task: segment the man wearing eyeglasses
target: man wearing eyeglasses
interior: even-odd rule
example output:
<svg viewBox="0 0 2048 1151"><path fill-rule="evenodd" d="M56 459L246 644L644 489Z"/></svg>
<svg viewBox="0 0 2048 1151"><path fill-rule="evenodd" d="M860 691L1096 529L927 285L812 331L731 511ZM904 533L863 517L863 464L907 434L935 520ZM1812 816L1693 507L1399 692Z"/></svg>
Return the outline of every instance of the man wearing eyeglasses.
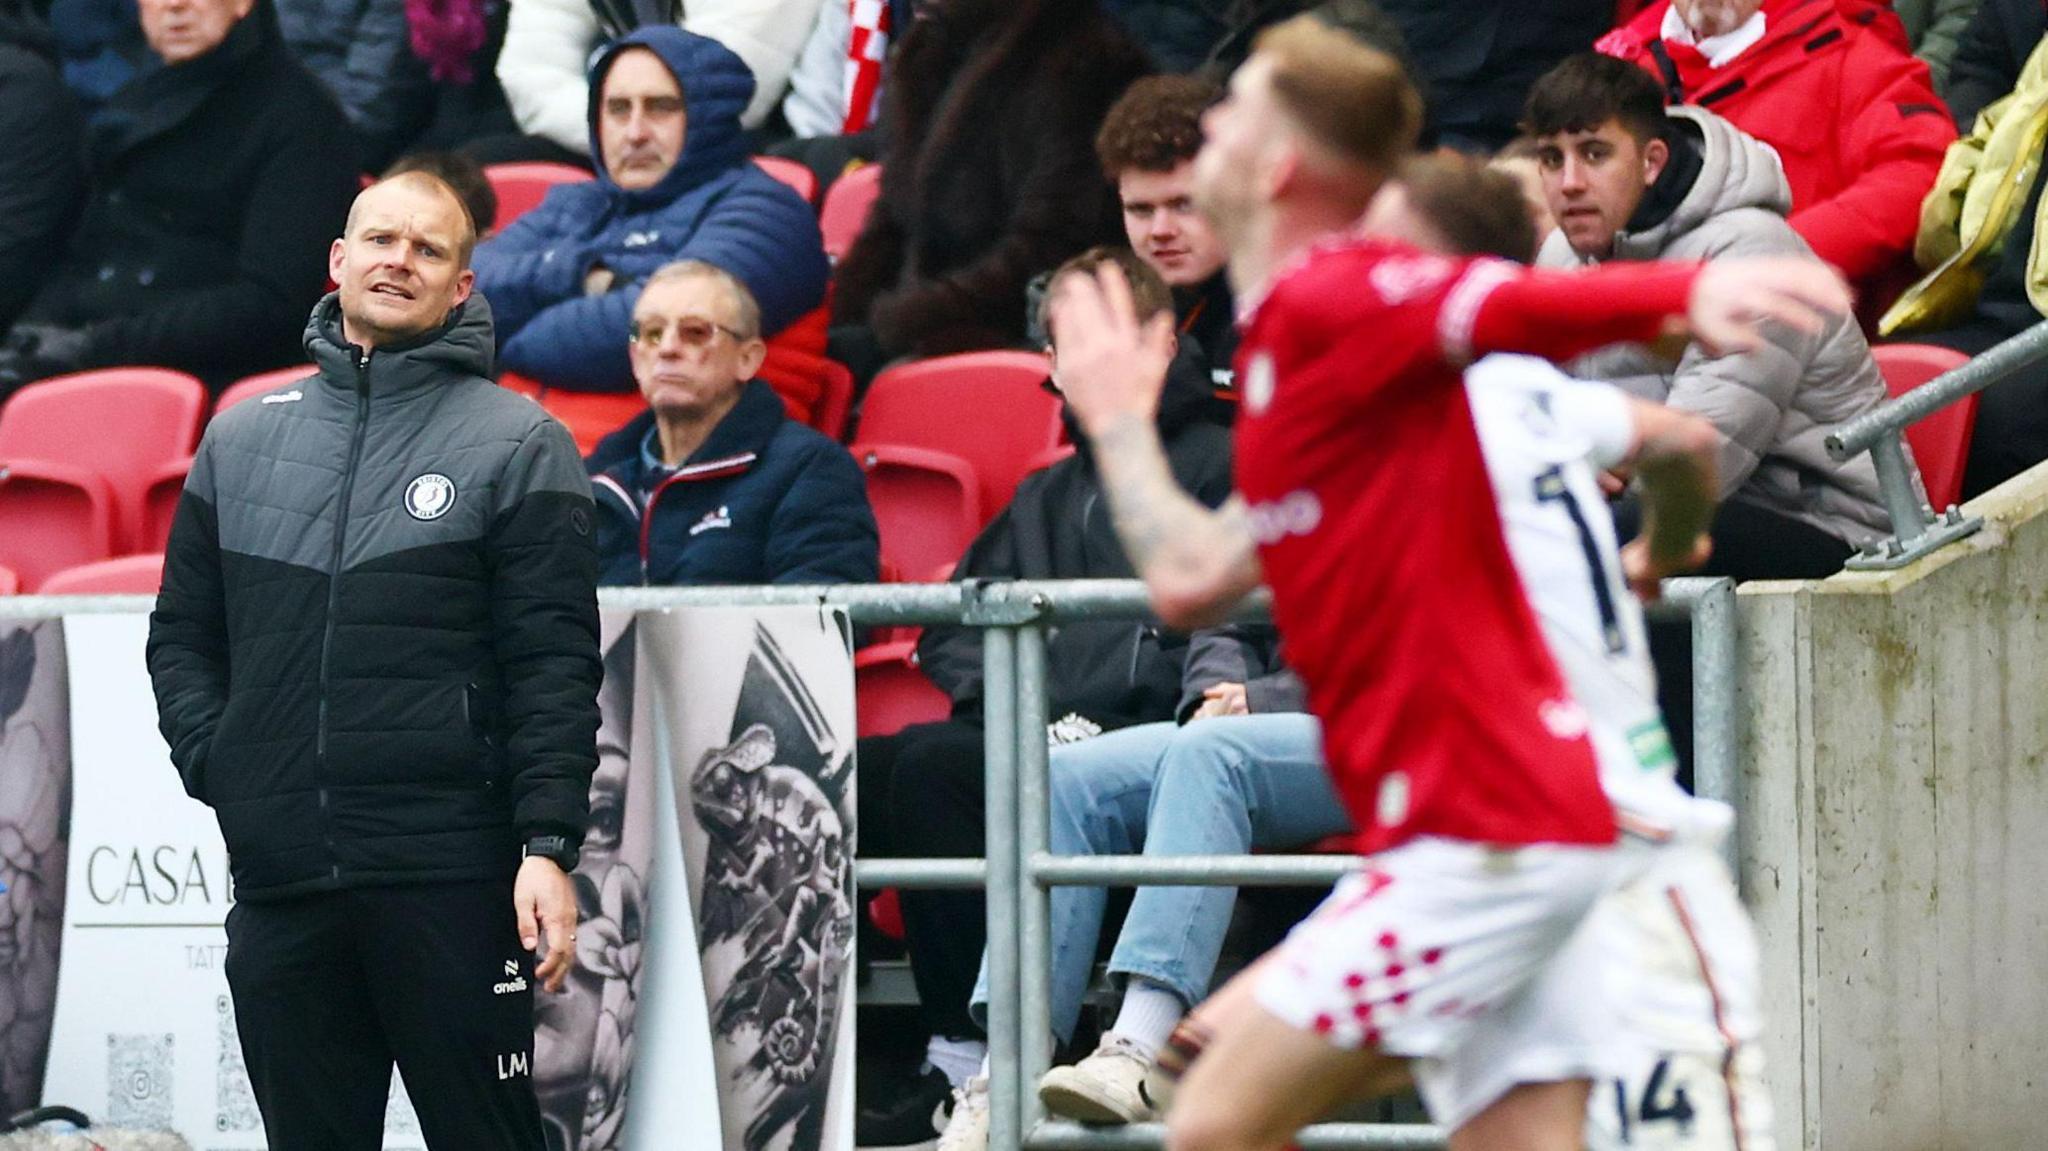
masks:
<svg viewBox="0 0 2048 1151"><path fill-rule="evenodd" d="M597 504L601 585L654 585L872 582L879 577L879 537L859 468L843 446L787 416L773 388L753 378L765 357L759 306L740 280L709 263L687 260L666 265L648 278L634 305L628 346L633 375L649 409L598 444L587 460Z"/></svg>

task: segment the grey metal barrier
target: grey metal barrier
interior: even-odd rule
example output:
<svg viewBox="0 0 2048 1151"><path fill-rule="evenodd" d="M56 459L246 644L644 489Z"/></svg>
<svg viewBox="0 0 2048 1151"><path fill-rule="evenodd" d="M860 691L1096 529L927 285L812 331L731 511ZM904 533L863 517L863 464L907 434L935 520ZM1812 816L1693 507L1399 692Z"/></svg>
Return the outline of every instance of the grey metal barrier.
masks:
<svg viewBox="0 0 2048 1151"><path fill-rule="evenodd" d="M1874 408L1837 428L1824 442L1831 458L1842 463L1867 450L1872 457L1894 534L1869 545L1847 563L1848 568L1864 570L1897 568L1980 529L1982 518L1966 516L1952 504L1938 514L1921 500L1903 452L1904 428L1946 406L2048 360L2048 322L2042 322L2002 342L1964 364Z"/></svg>
<svg viewBox="0 0 2048 1151"><path fill-rule="evenodd" d="M1142 619L1151 615L1143 587L1135 580L823 586L604 589L602 605L642 612L694 607L843 606L855 624L954 624L984 628L984 723L987 781L985 859L856 860L856 883L865 888L986 888L988 901L990 1146L995 1151L1151 1151L1163 1143L1158 1124L1105 1129L1045 1120L1031 1084L1051 1066L1049 889L1059 885L1329 885L1362 862L1354 856L1064 857L1049 854L1045 669L1046 627L1079 620ZM1693 640L1696 792L1740 807L1735 753L1736 611L1734 584L1727 579L1668 580L1653 613L1689 615ZM1435 1151L1445 1144L1442 1130L1423 1124L1325 1123L1302 1130L1295 1142L1306 1151ZM142 596L0 597L0 619L148 609L152 600ZM1270 603L1262 592L1245 603L1240 618L1264 619Z"/></svg>

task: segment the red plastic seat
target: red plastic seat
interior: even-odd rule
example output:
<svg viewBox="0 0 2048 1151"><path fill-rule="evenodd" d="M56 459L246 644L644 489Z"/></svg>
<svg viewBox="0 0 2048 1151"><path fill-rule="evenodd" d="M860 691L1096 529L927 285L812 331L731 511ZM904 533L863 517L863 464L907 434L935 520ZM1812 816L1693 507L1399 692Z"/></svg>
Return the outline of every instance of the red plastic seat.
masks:
<svg viewBox="0 0 2048 1151"><path fill-rule="evenodd" d="M498 199L495 229L502 231L520 216L538 206L550 189L559 184L590 181L594 178L591 172L571 165L547 162L517 162L485 165L484 172Z"/></svg>
<svg viewBox="0 0 2048 1151"><path fill-rule="evenodd" d="M809 167L797 161L780 157L761 155L753 157L753 162L765 172L794 190L808 203L815 204L817 197L817 177Z"/></svg>
<svg viewBox="0 0 2048 1151"><path fill-rule="evenodd" d="M100 476L84 468L37 460L0 458L0 563L12 568L23 591L34 592L49 575L65 568L108 557L112 552L114 504L110 489Z"/></svg>
<svg viewBox="0 0 2048 1151"><path fill-rule="evenodd" d="M99 561L68 568L51 575L38 590L42 594L156 594L161 585L164 557L162 553L144 553Z"/></svg>
<svg viewBox="0 0 2048 1151"><path fill-rule="evenodd" d="M1904 432L1932 507L1939 511L1959 501L1980 396L1974 393L1910 425ZM1963 352L1932 345L1884 344L1871 350L1891 396L1897 397L1966 362L1971 358Z"/></svg>
<svg viewBox="0 0 2048 1151"><path fill-rule="evenodd" d="M542 407L567 427L575 441L579 452L587 456L604 437L617 430L646 410L646 401L637 391L625 393L588 393L541 387L537 398Z"/></svg>
<svg viewBox="0 0 2048 1151"><path fill-rule="evenodd" d="M901 640L864 647L855 653L854 663L857 710L857 735L863 737L892 734L909 725L946 719L951 715L951 698L927 678L917 666L914 640Z"/></svg>
<svg viewBox="0 0 2048 1151"><path fill-rule="evenodd" d="M216 415L246 400L284 387L291 384L309 380L315 375L315 369L309 365L300 365L260 373L242 378L225 388L214 402L213 411Z"/></svg>
<svg viewBox="0 0 2048 1151"><path fill-rule="evenodd" d="M150 487L194 453L210 396L193 376L163 368L119 367L55 377L23 388L0 411L0 462L38 461L84 470L102 479L112 500L112 534L108 545L122 552L148 550L147 497Z"/></svg>
<svg viewBox="0 0 2048 1151"><path fill-rule="evenodd" d="M980 509L984 522L1007 506L1018 482L1043 454L1059 444L1062 430L1059 399L1041 386L1049 371L1043 355L1019 351L994 351L935 358L890 368L877 376L866 395L857 433L859 442L926 448L962 457L973 467L981 485Z"/></svg>
<svg viewBox="0 0 2048 1151"><path fill-rule="evenodd" d="M867 494L878 524L883 560L900 573L916 573L917 578L958 560L981 527L978 478L972 466L960 457L933 450L890 444L856 444L850 449L865 474Z"/></svg>
<svg viewBox="0 0 2048 1151"><path fill-rule="evenodd" d="M867 164L847 172L832 183L825 193L819 221L827 255L835 263L844 257L863 228L869 212L880 194L882 165Z"/></svg>

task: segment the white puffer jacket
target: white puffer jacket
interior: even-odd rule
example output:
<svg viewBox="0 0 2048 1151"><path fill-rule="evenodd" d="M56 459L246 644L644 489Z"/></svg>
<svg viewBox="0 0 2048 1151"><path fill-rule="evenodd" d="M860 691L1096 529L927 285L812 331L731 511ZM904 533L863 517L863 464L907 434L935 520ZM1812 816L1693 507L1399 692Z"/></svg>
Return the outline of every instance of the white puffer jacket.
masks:
<svg viewBox="0 0 2048 1151"><path fill-rule="evenodd" d="M1883 401L1888 393L1854 318L1834 319L1816 336L1773 326L1768 346L1746 354L1712 357L1693 343L1674 366L1638 346L1618 346L1590 354L1569 366L1575 375L1614 383L1633 394L1710 419L1720 434L1719 472L1722 498L1737 498L1818 527L1854 546L1890 532L1870 456L1838 464L1825 453L1824 439L1830 430ZM1695 262L1721 258L1796 255L1818 258L1784 220L1792 197L1777 156L1770 148L1712 112L1689 106L1670 107L1671 135L1689 140L1700 159L1698 174L1674 206L1653 221L1619 232L1614 241L1614 259ZM1595 262L1577 257L1561 232L1552 231L1537 260L1541 266L1574 267ZM1646 203L1678 189L1653 188ZM1665 179L1676 178L1681 166L1672 164Z"/></svg>

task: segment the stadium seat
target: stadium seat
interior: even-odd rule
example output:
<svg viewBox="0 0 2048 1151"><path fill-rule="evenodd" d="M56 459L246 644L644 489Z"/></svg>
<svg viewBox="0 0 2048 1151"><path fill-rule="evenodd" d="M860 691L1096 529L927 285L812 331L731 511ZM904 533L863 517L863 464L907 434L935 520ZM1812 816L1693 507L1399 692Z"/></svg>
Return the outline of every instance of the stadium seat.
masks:
<svg viewBox="0 0 2048 1151"><path fill-rule="evenodd" d="M196 448L210 396L202 384L191 375L160 368L122 366L51 378L22 389L0 411L0 462L36 461L81 469L101 478L112 498L112 534L108 544L120 553L158 549L162 542L149 540L148 492L168 470L180 474Z"/></svg>
<svg viewBox="0 0 2048 1151"><path fill-rule="evenodd" d="M10 568L0 565L0 596L17 594L21 587L19 576Z"/></svg>
<svg viewBox="0 0 2048 1151"><path fill-rule="evenodd" d="M48 576L65 568L107 557L112 553L114 501L105 479L85 468L39 460L0 458L0 563L12 568L23 591L34 592Z"/></svg>
<svg viewBox="0 0 2048 1151"><path fill-rule="evenodd" d="M646 402L637 391L622 393L588 393L541 387L537 399L541 406L567 427L575 441L579 452L587 456L601 439L622 427L646 409Z"/></svg>
<svg viewBox="0 0 2048 1151"><path fill-rule="evenodd" d="M913 640L899 640L865 647L855 653L854 662L857 709L857 736L862 737L893 734L908 725L947 719L951 713L951 699L918 669Z"/></svg>
<svg viewBox="0 0 2048 1151"><path fill-rule="evenodd" d="M164 557L162 553L144 553L99 561L68 568L51 575L38 590L42 594L56 595L63 594L156 594L161 585Z"/></svg>
<svg viewBox="0 0 2048 1151"><path fill-rule="evenodd" d="M856 437L862 444L887 444L931 449L965 458L973 468L981 484L980 510L984 523L1006 507L1018 482L1037 459L1060 443L1062 429L1060 400L1042 386L1049 372L1044 356L1022 351L994 351L935 358L886 369L875 378L865 399Z"/></svg>
<svg viewBox="0 0 2048 1151"><path fill-rule="evenodd" d="M1905 436L1921 475L1931 506L1938 511L1959 502L1979 398L1974 393L1939 410L1906 428ZM1933 345L1882 344L1871 350L1891 396L1897 397L1970 360L1963 352Z"/></svg>
<svg viewBox="0 0 2048 1151"><path fill-rule="evenodd" d="M972 466L960 457L935 450L892 444L856 444L850 449L864 473L868 497L879 527L882 559L900 573L927 573L958 560L981 527L978 479Z"/></svg>
<svg viewBox="0 0 2048 1151"><path fill-rule="evenodd" d="M753 162L765 172L796 191L808 204L815 204L817 199L817 177L809 167L797 161L779 157L762 155L753 157Z"/></svg>
<svg viewBox="0 0 2048 1151"><path fill-rule="evenodd" d="M594 177L590 172L571 165L547 162L520 162L485 165L484 171L498 199L495 229L501 232L520 216L538 206L550 188L558 184L591 181Z"/></svg>
<svg viewBox="0 0 2048 1151"><path fill-rule="evenodd" d="M316 372L312 365L300 365L260 373L239 379L223 390L215 401L212 412L216 415L243 401L297 382L310 380Z"/></svg>
<svg viewBox="0 0 2048 1151"><path fill-rule="evenodd" d="M825 192L819 220L826 252L834 264L843 258L864 226L868 214L880 193L882 165L868 164L853 169L840 176Z"/></svg>

